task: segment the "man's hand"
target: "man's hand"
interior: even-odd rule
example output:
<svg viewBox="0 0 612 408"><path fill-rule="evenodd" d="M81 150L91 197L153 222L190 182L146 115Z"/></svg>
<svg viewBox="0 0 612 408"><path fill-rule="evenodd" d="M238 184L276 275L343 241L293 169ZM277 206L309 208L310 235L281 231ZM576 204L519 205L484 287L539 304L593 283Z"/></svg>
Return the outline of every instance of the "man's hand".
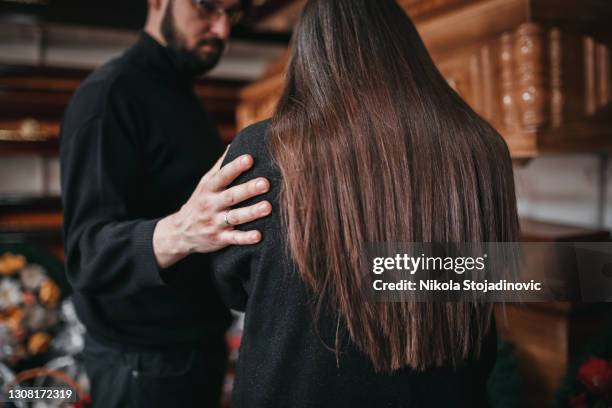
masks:
<svg viewBox="0 0 612 408"><path fill-rule="evenodd" d="M253 158L249 155L241 156L221 168L226 152L209 172L204 175L190 198L179 211L159 221L153 235L153 248L158 265L162 269L169 267L192 253L205 253L217 251L229 245L250 245L261 241L261 233L255 230L249 231L234 230L233 226L243 224L270 215L272 208L268 201L263 201L247 207L229 210L233 206L252 197L265 193L269 190L269 182L264 178L258 178L228 189L227 186L241 174L253 166Z"/></svg>

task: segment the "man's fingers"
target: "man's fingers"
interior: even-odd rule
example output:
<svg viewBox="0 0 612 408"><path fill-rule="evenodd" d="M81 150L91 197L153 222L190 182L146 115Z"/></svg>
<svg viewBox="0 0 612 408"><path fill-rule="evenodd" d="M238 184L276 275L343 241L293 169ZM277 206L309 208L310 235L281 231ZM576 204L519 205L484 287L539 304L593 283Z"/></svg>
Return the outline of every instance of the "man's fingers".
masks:
<svg viewBox="0 0 612 408"><path fill-rule="evenodd" d="M208 180L212 178L212 176L218 173L225 158L229 150L230 146L231 145L228 145L225 150L221 157L220 157L212 168L201 178L199 183L198 184L197 189L201 189L207 182Z"/></svg>
<svg viewBox="0 0 612 408"><path fill-rule="evenodd" d="M219 191L225 188L241 174L253 166L253 158L249 155L243 155L222 167L219 171L212 175L208 181L210 190L213 191Z"/></svg>
<svg viewBox="0 0 612 408"><path fill-rule="evenodd" d="M261 233L256 230L248 231L230 230L226 230L221 232L219 237L221 242L227 245L249 245L257 243L261 240Z"/></svg>
<svg viewBox="0 0 612 408"><path fill-rule="evenodd" d="M268 180L264 178L258 178L248 182L232 187L224 191L220 195L219 207L220 209L231 207L248 199L264 193L268 191L270 187Z"/></svg>
<svg viewBox="0 0 612 408"><path fill-rule="evenodd" d="M223 223L226 217L230 225L235 226L247 223L269 215L272 210L271 204L267 201L262 201L262 202L246 207L230 210L227 212L223 213Z"/></svg>

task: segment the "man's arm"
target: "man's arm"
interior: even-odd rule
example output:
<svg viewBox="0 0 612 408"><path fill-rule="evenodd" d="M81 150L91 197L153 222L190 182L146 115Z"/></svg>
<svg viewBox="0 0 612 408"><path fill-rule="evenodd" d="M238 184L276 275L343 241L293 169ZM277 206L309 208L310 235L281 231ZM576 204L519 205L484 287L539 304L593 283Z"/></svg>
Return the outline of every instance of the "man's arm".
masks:
<svg viewBox="0 0 612 408"><path fill-rule="evenodd" d="M66 257L68 278L75 289L100 295L107 294L117 295L134 293L142 288L164 285L159 272L192 253L213 251L232 243L246 244L260 241L259 231L234 232L224 222L226 204L233 200L239 200L259 194L254 189L255 180L240 187L222 191L239 173L252 166L252 158L247 159L248 165L233 162L230 167L219 170L220 162L203 178L187 203L176 213L161 219L138 218L129 212L128 204L146 175L139 158L142 153L134 136L136 130L131 128L127 112L119 101L114 105L109 106L103 117L92 118L70 134L62 132L61 149L61 165ZM230 213L232 225L248 221L251 217Z"/></svg>

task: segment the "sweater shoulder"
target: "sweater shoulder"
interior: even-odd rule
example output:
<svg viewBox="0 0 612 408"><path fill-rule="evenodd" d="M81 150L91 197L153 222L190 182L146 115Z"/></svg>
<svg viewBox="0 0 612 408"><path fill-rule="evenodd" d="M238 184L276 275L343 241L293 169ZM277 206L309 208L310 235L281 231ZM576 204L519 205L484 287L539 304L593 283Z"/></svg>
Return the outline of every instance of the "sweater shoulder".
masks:
<svg viewBox="0 0 612 408"><path fill-rule="evenodd" d="M106 63L98 68L83 81L73 96L66 112L68 118L74 113L80 122L86 121L93 117L103 116L109 105L118 102L125 104L137 104L137 100L144 89L148 87L143 77L126 63L123 58L119 57Z"/></svg>
<svg viewBox="0 0 612 408"><path fill-rule="evenodd" d="M270 157L267 145L268 137L268 131L270 120L264 120L251 125L240 131L236 137L231 143L225 162L228 162L241 155L246 154L252 155L255 160L255 167L270 161Z"/></svg>

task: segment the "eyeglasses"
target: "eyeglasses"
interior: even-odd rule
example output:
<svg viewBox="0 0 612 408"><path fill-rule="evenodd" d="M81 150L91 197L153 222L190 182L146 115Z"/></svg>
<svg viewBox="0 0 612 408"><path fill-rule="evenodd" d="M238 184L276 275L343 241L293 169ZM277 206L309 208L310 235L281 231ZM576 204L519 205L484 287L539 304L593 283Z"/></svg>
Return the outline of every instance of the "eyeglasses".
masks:
<svg viewBox="0 0 612 408"><path fill-rule="evenodd" d="M244 13L240 6L236 6L226 9L218 5L218 2L211 0L192 0L194 5L205 15L210 18L214 19L218 19L226 15L231 25L237 24L243 17Z"/></svg>

